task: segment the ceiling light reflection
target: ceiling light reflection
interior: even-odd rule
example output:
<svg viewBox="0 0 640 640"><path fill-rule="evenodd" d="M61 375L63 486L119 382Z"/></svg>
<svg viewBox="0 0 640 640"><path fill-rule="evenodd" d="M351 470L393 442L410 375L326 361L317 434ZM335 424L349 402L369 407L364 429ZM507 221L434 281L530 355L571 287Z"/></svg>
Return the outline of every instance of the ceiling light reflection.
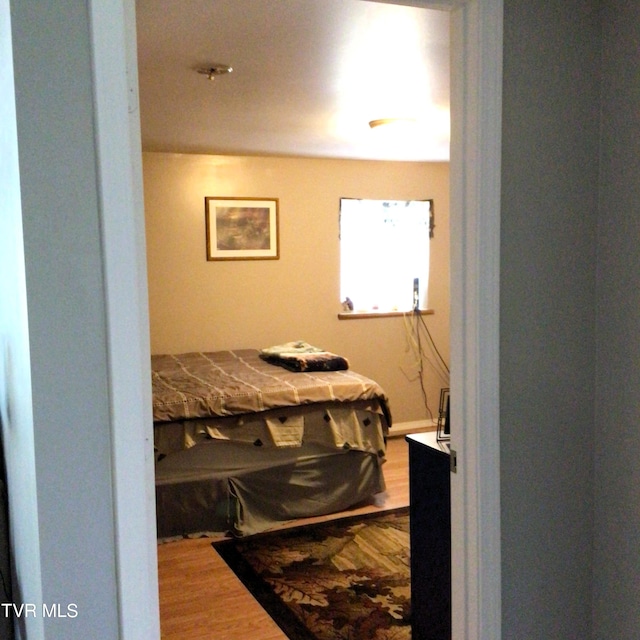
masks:
<svg viewBox="0 0 640 640"><path fill-rule="evenodd" d="M397 156L422 157L436 146L443 160L448 160L450 131L448 96L444 104L440 89L436 99L429 79L437 72L441 75L441 68L429 69L425 59L425 49L437 45L430 41L430 25L448 18L443 12L411 7L389 7L390 11L381 14L377 11L368 13L360 20L350 21L337 57L341 62L336 79L336 95L340 97L340 104L332 123L332 134L339 140L355 139L366 149L382 148L398 150ZM390 118L415 122L410 134L379 132L387 127L370 128L369 122Z"/></svg>

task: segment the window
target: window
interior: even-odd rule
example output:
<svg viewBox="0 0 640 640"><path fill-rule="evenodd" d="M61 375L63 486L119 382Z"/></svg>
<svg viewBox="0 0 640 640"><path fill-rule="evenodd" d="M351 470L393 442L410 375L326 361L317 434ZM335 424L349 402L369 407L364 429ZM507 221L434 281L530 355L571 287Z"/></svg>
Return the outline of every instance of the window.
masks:
<svg viewBox="0 0 640 640"><path fill-rule="evenodd" d="M357 312L393 312L427 308L427 290L429 274L429 242L433 228L433 200L391 201L342 198L340 202L340 275L341 299L345 305ZM414 302L414 288L417 283L419 292L418 299Z"/></svg>

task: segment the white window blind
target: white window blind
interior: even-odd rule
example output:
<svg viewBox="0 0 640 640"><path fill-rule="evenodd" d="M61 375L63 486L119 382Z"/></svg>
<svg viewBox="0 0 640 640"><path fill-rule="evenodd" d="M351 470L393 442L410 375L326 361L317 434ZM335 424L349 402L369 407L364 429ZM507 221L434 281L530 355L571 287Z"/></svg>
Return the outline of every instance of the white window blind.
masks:
<svg viewBox="0 0 640 640"><path fill-rule="evenodd" d="M414 279L419 280L419 308L427 309L429 269L429 245L432 201L386 201L342 198L340 202L340 288L342 302L348 298L352 301L354 311L408 311L414 309L413 296Z"/></svg>

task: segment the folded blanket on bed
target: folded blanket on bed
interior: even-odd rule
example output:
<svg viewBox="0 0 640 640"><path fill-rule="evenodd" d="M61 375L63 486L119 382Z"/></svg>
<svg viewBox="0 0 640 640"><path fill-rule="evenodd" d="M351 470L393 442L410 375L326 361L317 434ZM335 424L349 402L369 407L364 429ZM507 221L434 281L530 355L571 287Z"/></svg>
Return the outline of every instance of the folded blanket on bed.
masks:
<svg viewBox="0 0 640 640"><path fill-rule="evenodd" d="M349 369L348 361L343 357L311 345L303 341L296 341L270 347L260 350L260 358L272 364L283 367L290 371L299 372L338 371Z"/></svg>

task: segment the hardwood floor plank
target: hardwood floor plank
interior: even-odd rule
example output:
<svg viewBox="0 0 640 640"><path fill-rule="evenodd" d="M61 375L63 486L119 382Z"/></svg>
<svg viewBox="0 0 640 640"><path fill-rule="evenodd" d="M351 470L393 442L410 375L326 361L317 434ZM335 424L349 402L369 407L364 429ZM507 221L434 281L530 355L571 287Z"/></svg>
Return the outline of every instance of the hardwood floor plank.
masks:
<svg viewBox="0 0 640 640"><path fill-rule="evenodd" d="M286 636L260 606L212 547L213 537L173 541L158 545L159 594L162 640L268 640L287 640ZM407 445L404 437L389 438L384 472L387 489L383 505L364 505L346 512L284 523L278 529L312 522L323 521L343 516L397 508L409 504L408 460Z"/></svg>

